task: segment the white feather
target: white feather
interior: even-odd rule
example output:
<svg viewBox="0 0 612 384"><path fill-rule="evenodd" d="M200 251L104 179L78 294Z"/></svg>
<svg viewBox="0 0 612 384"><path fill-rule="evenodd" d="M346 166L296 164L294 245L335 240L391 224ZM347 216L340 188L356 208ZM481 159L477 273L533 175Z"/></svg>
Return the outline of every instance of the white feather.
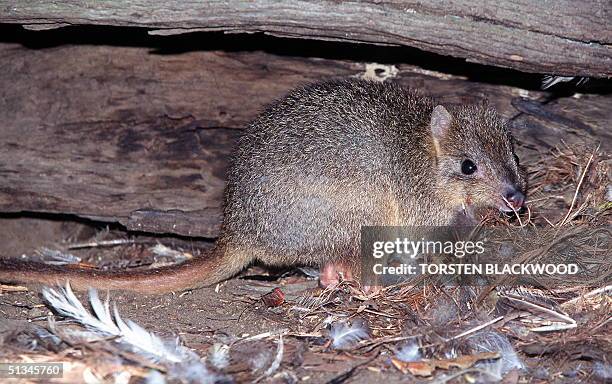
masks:
<svg viewBox="0 0 612 384"><path fill-rule="evenodd" d="M544 75L541 88L544 89L550 88L556 84L564 82L570 82L574 80L574 79L578 79L575 85L580 85L585 83L590 79L586 77L564 76Z"/></svg>
<svg viewBox="0 0 612 384"><path fill-rule="evenodd" d="M118 330L114 323L106 323L91 315L91 313L85 309L73 292L69 284L66 284L65 288L59 288L57 291L50 288L44 288L42 294L45 299L54 310L61 315L77 322L89 330L102 335L103 336L116 335Z"/></svg>
<svg viewBox="0 0 612 384"><path fill-rule="evenodd" d="M43 247L37 252L40 256L43 263L51 265L58 265L75 264L81 262L81 258L74 255L70 253L64 253L64 252Z"/></svg>
<svg viewBox="0 0 612 384"><path fill-rule="evenodd" d="M263 368L267 365L270 360L271 359L270 354L267 350L263 349L265 350L260 351L254 358L250 360L252 371L254 373L263 370Z"/></svg>
<svg viewBox="0 0 612 384"><path fill-rule="evenodd" d="M230 347L227 345L219 343L215 343L211 348L211 352L207 359L215 368L220 369L225 369L229 364L229 353Z"/></svg>
<svg viewBox="0 0 612 384"><path fill-rule="evenodd" d="M543 77L542 84L542 89L546 89L551 87L556 84L563 82L568 82L572 81L575 77L557 76L550 75L546 75Z"/></svg>
<svg viewBox="0 0 612 384"><path fill-rule="evenodd" d="M465 340L472 349L477 352L499 352L502 358L489 362L481 362L477 365L489 373L489 374L501 377L509 371L515 369L523 369L524 365L508 339L504 334L496 331L485 331L473 335Z"/></svg>
<svg viewBox="0 0 612 384"><path fill-rule="evenodd" d="M212 373L201 363L195 361L188 364L177 364L172 366L168 373L168 379L176 378L179 380L169 380L172 382L188 383L207 384L212 384L218 382L232 382L228 380L219 380L220 377Z"/></svg>
<svg viewBox="0 0 612 384"><path fill-rule="evenodd" d="M277 351L276 356L274 360L270 366L266 371L263 376L269 376L273 374L279 368L282 361L283 356L284 352L284 345L282 335L279 335L279 340L277 344Z"/></svg>
<svg viewBox="0 0 612 384"><path fill-rule="evenodd" d="M331 326L330 335L332 342L331 346L335 349L343 349L348 347L354 343L369 337L368 332L363 323L355 321L350 325L344 322L336 323Z"/></svg>
<svg viewBox="0 0 612 384"><path fill-rule="evenodd" d="M168 379L176 379L181 382L213 383L219 379L218 375L210 373L194 352L181 345L177 340L165 341L130 320L124 321L114 304L112 315L108 298L103 304L96 290L89 290L89 298L93 314L85 308L74 294L69 284L63 288L56 289L44 288L42 293L49 306L59 314L76 322L88 330L86 332L80 331L82 335L89 338L93 336L102 337L112 336L117 343L122 347L139 354L151 361L168 367ZM147 378L148 383L163 383L158 374L151 373ZM57 329L57 324L50 319L50 329ZM72 335L78 335L78 331L73 331Z"/></svg>
<svg viewBox="0 0 612 384"><path fill-rule="evenodd" d="M396 351L395 357L401 361L406 362L412 362L420 360L421 356L418 345L414 342L410 342L405 344L401 346L397 352Z"/></svg>
<svg viewBox="0 0 612 384"><path fill-rule="evenodd" d="M93 314L86 309L74 294L68 283L64 288L57 291L51 288L43 288L43 295L52 308L65 317L73 319L95 334L105 337L112 336L116 337L118 342L125 344L135 351L145 354L151 360L155 362L161 362L165 361L174 363L182 361L185 353L182 347L165 343L155 335L147 331L132 321L124 322L115 305L113 309L114 319L109 310L110 305L108 299L104 304L100 301L97 290L89 289L89 298Z"/></svg>
<svg viewBox="0 0 612 384"><path fill-rule="evenodd" d="M166 384L166 380L163 374L160 372L156 370L151 370L147 375L145 378L145 384Z"/></svg>
<svg viewBox="0 0 612 384"><path fill-rule="evenodd" d="M594 363L593 368L593 373L595 377L597 377L603 381L601 382L610 382L612 379L612 366L610 363L599 361L598 361Z"/></svg>
<svg viewBox="0 0 612 384"><path fill-rule="evenodd" d="M93 289L89 289L88 294L89 292L89 300L94 313L101 322L105 324L114 324L111 317L109 305L109 299L108 294L106 300L103 305L99 298L97 291Z"/></svg>

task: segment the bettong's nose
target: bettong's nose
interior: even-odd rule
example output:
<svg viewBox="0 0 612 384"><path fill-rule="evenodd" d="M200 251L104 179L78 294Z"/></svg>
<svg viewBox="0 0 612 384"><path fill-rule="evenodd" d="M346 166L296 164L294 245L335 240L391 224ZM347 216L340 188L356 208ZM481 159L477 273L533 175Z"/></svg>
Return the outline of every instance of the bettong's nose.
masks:
<svg viewBox="0 0 612 384"><path fill-rule="evenodd" d="M505 197L507 201L511 207L517 210L523 207L525 200L525 195L521 192L515 188L511 188L506 192Z"/></svg>

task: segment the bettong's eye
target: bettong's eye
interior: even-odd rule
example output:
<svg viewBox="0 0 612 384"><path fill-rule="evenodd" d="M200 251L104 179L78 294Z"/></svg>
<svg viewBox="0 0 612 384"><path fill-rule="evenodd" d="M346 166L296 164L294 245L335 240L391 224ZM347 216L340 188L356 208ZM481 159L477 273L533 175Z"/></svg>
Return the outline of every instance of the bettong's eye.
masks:
<svg viewBox="0 0 612 384"><path fill-rule="evenodd" d="M514 156L514 159L517 165L518 165L520 164L519 159L519 158L516 154L512 155Z"/></svg>
<svg viewBox="0 0 612 384"><path fill-rule="evenodd" d="M461 169L462 173L466 175L470 175L476 172L477 168L476 164L471 160L467 159L463 161L461 165Z"/></svg>

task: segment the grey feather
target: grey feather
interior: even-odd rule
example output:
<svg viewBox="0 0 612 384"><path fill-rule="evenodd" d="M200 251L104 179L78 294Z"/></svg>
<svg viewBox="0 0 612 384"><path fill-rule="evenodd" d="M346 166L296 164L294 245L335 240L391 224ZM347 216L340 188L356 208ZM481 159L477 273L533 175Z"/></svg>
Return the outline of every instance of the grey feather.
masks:
<svg viewBox="0 0 612 384"><path fill-rule="evenodd" d="M367 329L362 322L355 321L350 325L344 322L335 323L331 326L330 337L332 341L331 348L338 349L344 349L361 340L367 339L369 336Z"/></svg>

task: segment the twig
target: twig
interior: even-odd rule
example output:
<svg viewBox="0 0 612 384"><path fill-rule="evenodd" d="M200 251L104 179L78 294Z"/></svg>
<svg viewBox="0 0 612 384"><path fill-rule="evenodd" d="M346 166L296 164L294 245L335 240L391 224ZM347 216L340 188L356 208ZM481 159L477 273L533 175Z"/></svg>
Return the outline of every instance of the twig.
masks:
<svg viewBox="0 0 612 384"><path fill-rule="evenodd" d="M419 334L417 335L406 336L390 337L385 337L370 341L369 343L361 345L361 346L357 347L362 350L369 351L381 345L389 343L393 343L417 338L424 335Z"/></svg>
<svg viewBox="0 0 612 384"><path fill-rule="evenodd" d="M533 303L511 294L504 295L508 299L518 301L526 306L546 313L564 321L569 324L576 324L576 321L570 317L566 315L537 304Z"/></svg>
<svg viewBox="0 0 612 384"><path fill-rule="evenodd" d="M382 312L366 309L364 309L363 312L370 313L376 315L383 316L381 317L396 318L401 318L398 316L389 314Z"/></svg>
<svg viewBox="0 0 612 384"><path fill-rule="evenodd" d="M572 304L576 302L581 299L590 297L604 293L610 291L612 291L612 285L608 285L591 291L583 295L580 295L561 304L562 307L565 306Z"/></svg>
<svg viewBox="0 0 612 384"><path fill-rule="evenodd" d="M375 360L378 356L380 352L376 352L372 357L351 367L349 370L337 376L326 382L326 384L339 384L343 383L354 375L357 370L362 367L370 363Z"/></svg>
<svg viewBox="0 0 612 384"><path fill-rule="evenodd" d="M556 226L549 220L545 217L542 218L553 228Z"/></svg>
<svg viewBox="0 0 612 384"><path fill-rule="evenodd" d="M432 381L432 384L444 384L456 378L468 373L474 373L472 372L481 373L490 376L493 380L497 381L501 381L503 378L493 373L483 369L477 368L467 368L469 369L462 370L445 377Z"/></svg>
<svg viewBox="0 0 612 384"><path fill-rule="evenodd" d="M238 340L231 344L233 345L244 342L264 339L269 337L286 335L289 332L288 329L281 329L279 330L266 332L256 335L251 336Z"/></svg>
<svg viewBox="0 0 612 384"><path fill-rule="evenodd" d="M28 288L23 286L17 286L0 284L0 292L23 292L28 291Z"/></svg>
<svg viewBox="0 0 612 384"><path fill-rule="evenodd" d="M446 339L445 342L451 341L468 335L478 331L487 327L505 318L503 317L505 316L500 316L490 321L475 327L459 334L449 339Z"/></svg>
<svg viewBox="0 0 612 384"><path fill-rule="evenodd" d="M510 202L502 195L501 196L502 198L505 203L512 211L518 220L519 221L519 225L520 227L524 227L526 224L524 226L518 212Z"/></svg>
<svg viewBox="0 0 612 384"><path fill-rule="evenodd" d="M83 243L77 243L68 245L67 249L74 249L89 248L105 246L113 246L117 245L130 244L135 242L134 239L113 239L115 240L95 241Z"/></svg>
<svg viewBox="0 0 612 384"><path fill-rule="evenodd" d="M612 321L612 317L610 317L604 321L600 324L591 329L591 332L595 331L595 330L600 328L601 327L602 327L611 321Z"/></svg>
<svg viewBox="0 0 612 384"><path fill-rule="evenodd" d="M577 323L572 323L568 324L566 323L564 324L549 322L548 325L544 325L539 327L529 329L531 330L529 331L536 332L546 332L559 331L577 328Z"/></svg>
<svg viewBox="0 0 612 384"><path fill-rule="evenodd" d="M594 153L592 153L579 180L579 182L576 189L569 209L566 215L563 220L562 220L558 226L560 227L564 225L571 213L575 204L580 189L585 177L587 172L594 157Z"/></svg>

